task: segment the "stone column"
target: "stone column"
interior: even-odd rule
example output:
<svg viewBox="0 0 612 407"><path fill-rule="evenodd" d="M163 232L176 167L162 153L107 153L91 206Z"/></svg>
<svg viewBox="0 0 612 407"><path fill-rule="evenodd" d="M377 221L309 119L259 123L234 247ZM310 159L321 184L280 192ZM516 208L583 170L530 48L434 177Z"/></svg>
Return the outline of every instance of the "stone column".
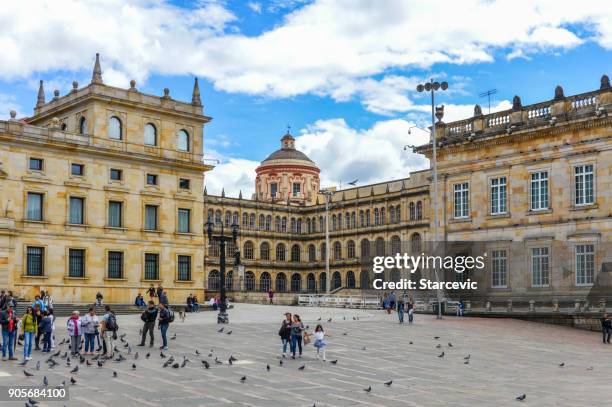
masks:
<svg viewBox="0 0 612 407"><path fill-rule="evenodd" d="M557 299L553 299L552 304L552 308L553 312L559 312L559 301Z"/></svg>
<svg viewBox="0 0 612 407"><path fill-rule="evenodd" d="M513 311L513 303L511 299L508 299L507 302L507 312L510 313Z"/></svg>
<svg viewBox="0 0 612 407"><path fill-rule="evenodd" d="M529 312L535 312L535 300L529 300Z"/></svg>

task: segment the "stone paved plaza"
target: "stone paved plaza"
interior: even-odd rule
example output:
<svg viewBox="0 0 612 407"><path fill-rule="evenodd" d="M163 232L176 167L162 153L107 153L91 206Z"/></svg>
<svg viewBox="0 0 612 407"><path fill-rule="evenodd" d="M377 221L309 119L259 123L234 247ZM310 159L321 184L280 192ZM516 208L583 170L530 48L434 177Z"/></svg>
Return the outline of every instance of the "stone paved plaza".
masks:
<svg viewBox="0 0 612 407"><path fill-rule="evenodd" d="M410 406L512 406L521 404L535 406L594 406L612 398L612 345L601 345L599 333L513 320L447 317L440 322L430 315L417 315L414 326L399 326L395 315L388 316L380 311L292 307L238 304L230 313L231 323L219 334L213 312L189 314L186 321L173 323L168 334L177 336L165 353L181 362L184 355L191 361L183 368L163 368L157 343L148 360L144 356L150 349L134 347L129 357L121 342L119 347L128 360L121 362L109 361L102 367L81 365L78 373L71 375L68 371L78 363L75 359L69 369L64 360L52 370L48 369L41 354L36 352L26 368L36 376L26 379L16 362L2 362L0 369L0 386L19 384L41 385L45 374L52 387L73 376L78 382L70 388L70 400L66 402L42 402L37 405L99 406L313 406ZM307 345L302 360L285 360L283 367L279 366L280 342L277 334L282 314L286 310L299 313L312 331L320 316L329 335L327 363L315 359L312 345ZM140 324L139 316L120 316L119 323L129 343L136 346ZM63 337L65 318L57 321L59 338ZM230 354L239 360L231 367L227 362ZM528 398L521 403L514 398L523 392ZM210 370L204 369L201 359L209 360ZM36 360L43 360L40 372L35 370ZM222 366L214 364L215 356L224 362ZM464 356L471 355L469 364L464 364ZM4 406L25 404L0 402ZM245 384L240 382L242 375L247 377ZM383 384L393 379L390 388ZM363 389L370 386L372 390L367 394ZM133 361L136 350L141 356ZM119 377L113 378L112 371L117 371ZM437 357L444 350L445 357Z"/></svg>

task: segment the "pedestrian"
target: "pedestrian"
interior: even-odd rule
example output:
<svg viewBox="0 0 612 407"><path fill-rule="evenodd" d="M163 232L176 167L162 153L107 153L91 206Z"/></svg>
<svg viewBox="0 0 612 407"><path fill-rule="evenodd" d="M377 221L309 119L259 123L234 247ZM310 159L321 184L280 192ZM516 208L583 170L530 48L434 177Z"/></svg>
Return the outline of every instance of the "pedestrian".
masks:
<svg viewBox="0 0 612 407"><path fill-rule="evenodd" d="M114 357L114 342L117 338L117 334L118 326L116 316L112 311L109 305L105 305L105 313L100 320L100 331L102 335L103 354L108 357Z"/></svg>
<svg viewBox="0 0 612 407"><path fill-rule="evenodd" d="M54 314L54 310L51 306L50 308L46 308L51 321L51 337L50 339L51 349L55 349L55 338L54 334L55 330L55 323L56 317Z"/></svg>
<svg viewBox="0 0 612 407"><path fill-rule="evenodd" d="M270 305L273 305L273 302L274 292L271 287L268 292L269 302Z"/></svg>
<svg viewBox="0 0 612 407"><path fill-rule="evenodd" d="M170 323L173 319L173 316L171 312L164 303L160 302L159 307L159 314L158 318L159 322L158 325L161 332L162 339L163 343L160 349L164 350L168 350L167 343L167 331Z"/></svg>
<svg viewBox="0 0 612 407"><path fill-rule="evenodd" d="M410 299L407 305L408 311L408 316L409 324L411 324L413 323L414 315L414 304L412 299Z"/></svg>
<svg viewBox="0 0 612 407"><path fill-rule="evenodd" d="M278 333L281 338L282 344L282 357L284 358L286 357L287 345L291 342L291 337L292 313L285 313L285 318L282 322Z"/></svg>
<svg viewBox="0 0 612 407"><path fill-rule="evenodd" d="M75 310L70 317L67 322L67 332L70 337L71 353L72 356L75 356L79 354L80 347L81 343L81 335L82 329L81 324L81 320L79 316L79 311Z"/></svg>
<svg viewBox="0 0 612 407"><path fill-rule="evenodd" d="M314 340L313 346L317 349L317 360L322 356L322 360L326 362L326 348L327 344L324 339L324 337L329 335L325 333L321 324L318 324L315 329L313 336Z"/></svg>
<svg viewBox="0 0 612 407"><path fill-rule="evenodd" d="M457 305L457 315L458 317L463 316L464 310L465 305L464 304L463 300L459 300L458 304Z"/></svg>
<svg viewBox="0 0 612 407"><path fill-rule="evenodd" d="M45 311L45 305L40 296L41 295L36 295L35 298L34 302L32 303L32 307L36 307L38 305L40 309L41 313Z"/></svg>
<svg viewBox="0 0 612 407"><path fill-rule="evenodd" d="M47 290L48 291L43 291L44 295L42 295L42 300L46 310L52 310L53 308L53 299L49 291Z"/></svg>
<svg viewBox="0 0 612 407"><path fill-rule="evenodd" d="M193 310L193 295L190 293L187 298L186 301L186 312L192 312Z"/></svg>
<svg viewBox="0 0 612 407"><path fill-rule="evenodd" d="M401 324L403 324L404 320L404 311L405 305L403 297L400 297L397 301L397 306L396 304L399 322Z"/></svg>
<svg viewBox="0 0 612 407"><path fill-rule="evenodd" d="M1 290L0 293L0 310L3 310L5 306L7 296L5 290Z"/></svg>
<svg viewBox="0 0 612 407"><path fill-rule="evenodd" d="M601 319L602 331L602 335L603 343L607 343L610 344L610 340L612 332L612 320L609 318L607 313L604 313L603 317Z"/></svg>
<svg viewBox="0 0 612 407"><path fill-rule="evenodd" d="M99 319L95 312L94 307L90 307L87 314L83 317L81 321L82 331L84 333L85 339L84 355L94 355L94 349L96 333L98 331L99 323Z"/></svg>
<svg viewBox="0 0 612 407"><path fill-rule="evenodd" d="M155 322L158 316L158 310L153 300L150 300L147 308L141 315L141 319L144 323L142 330L142 336L141 341L137 346L145 346L146 337L148 331L150 338L150 347L154 347L154 334Z"/></svg>
<svg viewBox="0 0 612 407"><path fill-rule="evenodd" d="M102 306L103 302L103 295L99 290L96 295L96 305L98 306Z"/></svg>
<svg viewBox="0 0 612 407"><path fill-rule="evenodd" d="M39 304L36 304L33 308L33 314L37 325L40 325L42 321L43 317L43 315ZM42 331L39 326L37 330L35 337L35 350L39 351L40 349L40 339L42 335Z"/></svg>
<svg viewBox="0 0 612 407"><path fill-rule="evenodd" d="M3 342L2 347L2 360L6 361L7 351L8 351L8 360L18 360L14 356L15 343L17 332L17 326L19 319L14 311L12 302L7 301L5 310L0 313L0 322L2 330L2 338Z"/></svg>
<svg viewBox="0 0 612 407"><path fill-rule="evenodd" d="M169 304L169 302L167 292L165 289L162 289L161 293L159 296L159 300L160 304L165 304L163 305L167 308Z"/></svg>
<svg viewBox="0 0 612 407"><path fill-rule="evenodd" d="M211 298L209 300L209 306L215 311L217 310L216 301L215 303L215 298L211 296Z"/></svg>
<svg viewBox="0 0 612 407"><path fill-rule="evenodd" d="M43 318L39 327L42 332L43 336L43 348L42 352L50 353L51 349L51 345L52 325L52 317L50 317L49 313L46 309L43 313Z"/></svg>
<svg viewBox="0 0 612 407"><path fill-rule="evenodd" d="M156 290L156 294L157 296L159 301L161 301L161 296L163 292L163 288L160 283Z"/></svg>
<svg viewBox="0 0 612 407"><path fill-rule="evenodd" d="M292 359L295 359L296 351L299 347L299 358L303 357L302 356L302 334L304 330L304 326L300 319L299 315L295 314L293 316L293 321L291 325L291 345Z"/></svg>
<svg viewBox="0 0 612 407"><path fill-rule="evenodd" d="M396 297L395 292L391 292L391 293L389 297L389 306L388 313L390 314L392 310L394 310L396 307Z"/></svg>
<svg viewBox="0 0 612 407"><path fill-rule="evenodd" d="M156 293L155 288L153 284L152 283L147 291L150 299L151 300L153 300L155 297Z"/></svg>
<svg viewBox="0 0 612 407"><path fill-rule="evenodd" d="M34 316L33 309L30 307L26 308L26 312L21 319L22 323L22 328L24 337L23 354L24 360L30 360L31 358L32 345L35 336L38 330L38 325Z"/></svg>

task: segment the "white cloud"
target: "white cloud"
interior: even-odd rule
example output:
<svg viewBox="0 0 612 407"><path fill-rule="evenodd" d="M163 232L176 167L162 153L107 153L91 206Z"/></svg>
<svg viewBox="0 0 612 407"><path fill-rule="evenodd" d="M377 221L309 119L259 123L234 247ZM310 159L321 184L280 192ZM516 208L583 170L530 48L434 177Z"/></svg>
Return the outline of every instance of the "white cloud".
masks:
<svg viewBox="0 0 612 407"><path fill-rule="evenodd" d="M15 97L11 95L0 94L0 120L6 120L10 119L10 112L14 110L17 113L16 118L18 119L25 116L22 112L21 107L17 103Z"/></svg>
<svg viewBox="0 0 612 407"><path fill-rule="evenodd" d="M245 199L250 199L254 191L255 177L255 170L260 162L245 159L235 158L225 159L211 171L205 174L205 184L207 189L207 193L213 195L220 195L224 187L226 196L231 197L238 197L240 190Z"/></svg>
<svg viewBox="0 0 612 407"><path fill-rule="evenodd" d="M248 2L247 5L254 13L260 14L262 11L262 7L261 3L257 2Z"/></svg>

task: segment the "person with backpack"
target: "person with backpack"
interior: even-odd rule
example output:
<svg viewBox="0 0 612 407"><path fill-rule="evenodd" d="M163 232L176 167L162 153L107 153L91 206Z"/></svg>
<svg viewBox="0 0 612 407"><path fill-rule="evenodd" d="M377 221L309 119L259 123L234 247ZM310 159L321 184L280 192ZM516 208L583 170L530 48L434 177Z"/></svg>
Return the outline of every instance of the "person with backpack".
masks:
<svg viewBox="0 0 612 407"><path fill-rule="evenodd" d="M141 341L137 346L145 346L146 337L148 331L150 338L150 347L153 347L154 343L154 334L155 322L158 316L158 310L153 300L150 300L147 308L141 315L141 319L144 323L142 330L142 336Z"/></svg>
<svg viewBox="0 0 612 407"><path fill-rule="evenodd" d="M174 314L164 303L160 302L159 307L159 314L158 318L159 322L158 325L161 332L163 344L160 349L164 350L168 350L167 343L167 332L169 325L174 319Z"/></svg>
<svg viewBox="0 0 612 407"><path fill-rule="evenodd" d="M286 356L287 347L290 342L291 338L291 334L292 314L288 312L285 314L285 318L282 322L278 333L281 339L282 343L282 357L285 358Z"/></svg>
<svg viewBox="0 0 612 407"><path fill-rule="evenodd" d="M114 342L117 338L117 334L118 326L116 316L112 311L109 305L105 305L105 313L100 320L101 325L100 330L103 339L102 342L102 350L104 355L108 357L114 357Z"/></svg>
<svg viewBox="0 0 612 407"><path fill-rule="evenodd" d="M159 296L159 302L160 304L164 304L165 307L168 308L169 302L167 292L164 288L161 292L161 293Z"/></svg>

